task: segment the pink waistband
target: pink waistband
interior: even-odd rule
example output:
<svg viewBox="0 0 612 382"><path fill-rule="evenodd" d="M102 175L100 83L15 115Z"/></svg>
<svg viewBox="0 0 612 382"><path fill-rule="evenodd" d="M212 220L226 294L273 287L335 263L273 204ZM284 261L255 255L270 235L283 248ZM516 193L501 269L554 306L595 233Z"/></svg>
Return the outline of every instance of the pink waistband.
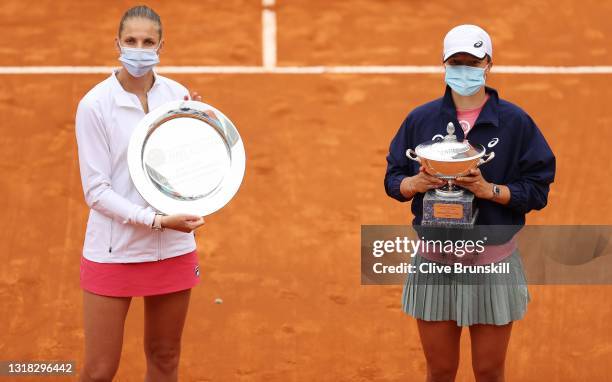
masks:
<svg viewBox="0 0 612 382"><path fill-rule="evenodd" d="M499 262L512 254L518 247L514 236L512 239L505 243L500 245L488 245L484 246L484 251L480 252L466 252L464 256L459 256L452 253L447 253L435 251L420 251L419 254L423 257L429 260L445 264L452 264L457 263L473 265L484 265Z"/></svg>

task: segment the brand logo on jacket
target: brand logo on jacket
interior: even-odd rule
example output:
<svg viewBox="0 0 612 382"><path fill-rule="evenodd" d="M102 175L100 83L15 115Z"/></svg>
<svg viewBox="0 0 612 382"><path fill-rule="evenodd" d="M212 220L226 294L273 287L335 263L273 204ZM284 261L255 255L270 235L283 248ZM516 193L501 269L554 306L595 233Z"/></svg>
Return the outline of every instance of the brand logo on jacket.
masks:
<svg viewBox="0 0 612 382"><path fill-rule="evenodd" d="M200 275L199 265L196 265L195 270L194 268L195 274L198 278Z"/></svg>

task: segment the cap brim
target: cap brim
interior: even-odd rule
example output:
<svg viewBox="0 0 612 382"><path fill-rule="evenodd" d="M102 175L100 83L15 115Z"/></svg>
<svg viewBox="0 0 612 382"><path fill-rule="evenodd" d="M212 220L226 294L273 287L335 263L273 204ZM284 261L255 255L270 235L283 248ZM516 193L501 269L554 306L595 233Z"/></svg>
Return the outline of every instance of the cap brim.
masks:
<svg viewBox="0 0 612 382"><path fill-rule="evenodd" d="M458 48L456 49L452 49L447 52L446 51L444 56L443 61L444 62L453 55L459 53L466 53L471 55L474 56L479 59L483 59L486 55L486 52L481 49L477 48Z"/></svg>

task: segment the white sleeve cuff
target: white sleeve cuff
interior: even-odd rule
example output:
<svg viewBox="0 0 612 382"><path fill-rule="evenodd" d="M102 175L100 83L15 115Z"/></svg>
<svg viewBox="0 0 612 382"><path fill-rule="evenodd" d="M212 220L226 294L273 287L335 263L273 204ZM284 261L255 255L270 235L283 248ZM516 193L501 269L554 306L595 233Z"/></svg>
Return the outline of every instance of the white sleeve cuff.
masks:
<svg viewBox="0 0 612 382"><path fill-rule="evenodd" d="M137 224L144 225L150 227L152 226L156 213L149 207L144 208L137 205L132 211L127 219L123 220L122 223L125 224L131 223L132 224Z"/></svg>

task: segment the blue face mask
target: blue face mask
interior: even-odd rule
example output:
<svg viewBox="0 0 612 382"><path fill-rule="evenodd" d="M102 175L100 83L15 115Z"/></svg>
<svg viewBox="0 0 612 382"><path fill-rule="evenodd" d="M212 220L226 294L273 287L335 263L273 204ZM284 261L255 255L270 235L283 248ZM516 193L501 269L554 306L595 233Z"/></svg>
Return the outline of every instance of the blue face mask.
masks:
<svg viewBox="0 0 612 382"><path fill-rule="evenodd" d="M154 67L159 61L159 57L157 53L157 49L145 49L124 47L120 45L121 53L119 59L130 74L135 77L140 77L144 75Z"/></svg>
<svg viewBox="0 0 612 382"><path fill-rule="evenodd" d="M445 82L457 93L463 96L470 96L478 92L479 89L485 85L485 68L460 65L446 65Z"/></svg>

